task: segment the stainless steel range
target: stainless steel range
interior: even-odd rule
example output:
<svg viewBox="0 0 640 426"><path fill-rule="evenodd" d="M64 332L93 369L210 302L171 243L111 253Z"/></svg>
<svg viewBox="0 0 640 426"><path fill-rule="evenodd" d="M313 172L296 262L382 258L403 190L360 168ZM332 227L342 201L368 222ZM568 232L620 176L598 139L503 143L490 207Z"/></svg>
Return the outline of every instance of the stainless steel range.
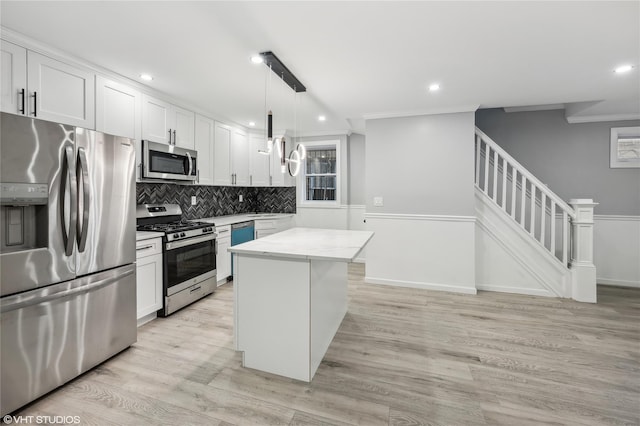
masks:
<svg viewBox="0 0 640 426"><path fill-rule="evenodd" d="M137 231L151 231L164 233L163 242L163 289L164 293L162 309L158 311L158 315L164 317L214 292L217 283L216 274L217 237L214 224L209 223L185 221L182 217L182 212L180 206L175 204L146 204L136 206Z"/></svg>

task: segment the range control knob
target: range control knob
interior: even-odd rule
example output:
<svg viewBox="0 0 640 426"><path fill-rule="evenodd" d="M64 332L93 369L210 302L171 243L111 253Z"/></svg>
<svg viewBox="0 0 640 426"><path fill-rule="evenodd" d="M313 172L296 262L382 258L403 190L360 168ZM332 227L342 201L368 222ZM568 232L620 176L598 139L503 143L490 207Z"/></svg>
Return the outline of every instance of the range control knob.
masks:
<svg viewBox="0 0 640 426"><path fill-rule="evenodd" d="M180 237L185 237L186 235L183 231L180 235Z"/></svg>
<svg viewBox="0 0 640 426"><path fill-rule="evenodd" d="M176 232L173 236L173 238L179 238L180 235L177 233Z"/></svg>

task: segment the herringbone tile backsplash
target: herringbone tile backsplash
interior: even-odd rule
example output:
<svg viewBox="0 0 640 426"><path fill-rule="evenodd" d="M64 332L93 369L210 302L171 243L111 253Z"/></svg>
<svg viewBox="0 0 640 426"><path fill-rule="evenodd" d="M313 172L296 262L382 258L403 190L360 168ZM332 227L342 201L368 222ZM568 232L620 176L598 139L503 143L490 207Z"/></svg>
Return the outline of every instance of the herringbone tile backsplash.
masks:
<svg viewBox="0 0 640 426"><path fill-rule="evenodd" d="M180 204L185 219L195 219L236 214L261 212L276 213L296 213L296 187L277 187L271 188L249 187L229 187L173 184L169 183L136 183L136 196L137 204L148 204L167 203ZM197 206L191 206L191 196L197 196ZM243 202L239 202L239 195L243 195Z"/></svg>

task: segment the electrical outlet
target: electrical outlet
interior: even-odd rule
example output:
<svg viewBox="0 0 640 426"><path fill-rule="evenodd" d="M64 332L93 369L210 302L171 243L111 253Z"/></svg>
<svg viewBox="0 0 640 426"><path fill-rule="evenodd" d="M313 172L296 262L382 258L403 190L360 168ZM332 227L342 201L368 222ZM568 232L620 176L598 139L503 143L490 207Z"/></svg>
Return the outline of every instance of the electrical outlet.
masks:
<svg viewBox="0 0 640 426"><path fill-rule="evenodd" d="M191 199L191 205L193 206L197 205L197 198L196 196L192 196Z"/></svg>
<svg viewBox="0 0 640 426"><path fill-rule="evenodd" d="M239 202L243 202L243 196L241 193L239 196Z"/></svg>
<svg viewBox="0 0 640 426"><path fill-rule="evenodd" d="M379 196L378 197L374 197L373 201L373 205L379 207L383 206L383 197Z"/></svg>

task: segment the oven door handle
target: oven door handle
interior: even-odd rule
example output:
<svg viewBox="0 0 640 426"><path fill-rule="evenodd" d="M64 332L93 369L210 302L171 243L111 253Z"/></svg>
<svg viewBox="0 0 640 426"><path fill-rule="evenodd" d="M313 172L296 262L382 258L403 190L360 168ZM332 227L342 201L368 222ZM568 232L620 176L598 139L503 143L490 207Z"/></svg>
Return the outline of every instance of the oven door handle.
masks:
<svg viewBox="0 0 640 426"><path fill-rule="evenodd" d="M200 237L196 237L174 242L170 242L165 244L165 250L171 250L187 246L198 243L216 239L217 235L216 233L211 233L213 234L208 234Z"/></svg>

